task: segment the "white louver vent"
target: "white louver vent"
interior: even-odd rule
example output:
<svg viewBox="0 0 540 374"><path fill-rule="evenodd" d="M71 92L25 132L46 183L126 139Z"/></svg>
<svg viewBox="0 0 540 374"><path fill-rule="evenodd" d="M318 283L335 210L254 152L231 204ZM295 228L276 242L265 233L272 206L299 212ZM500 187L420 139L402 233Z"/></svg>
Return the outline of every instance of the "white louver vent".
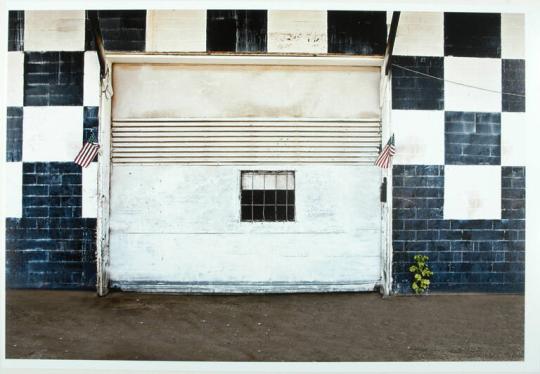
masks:
<svg viewBox="0 0 540 374"><path fill-rule="evenodd" d="M319 121L308 120L304 121L230 121L128 121L113 121L112 144L112 162L117 163L198 163L210 164L253 163L343 163L372 164L376 158L381 140L379 121L333 121L329 120Z"/></svg>

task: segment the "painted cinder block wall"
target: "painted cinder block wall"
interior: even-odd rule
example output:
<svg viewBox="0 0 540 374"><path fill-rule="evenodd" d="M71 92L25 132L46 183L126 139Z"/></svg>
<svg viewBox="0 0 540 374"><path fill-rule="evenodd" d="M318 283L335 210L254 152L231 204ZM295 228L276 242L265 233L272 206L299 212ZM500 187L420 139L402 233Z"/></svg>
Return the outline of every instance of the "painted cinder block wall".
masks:
<svg viewBox="0 0 540 374"><path fill-rule="evenodd" d="M392 126L396 135L397 154L393 168L393 289L397 292L410 292L410 275L408 271L414 253L428 254L433 272L432 291L463 291L522 292L524 288L525 234L525 101L524 15L515 14L431 13L418 14L403 13L397 33L394 65L392 71ZM475 89L463 85L482 87L488 90ZM408 68L437 78L412 72Z"/></svg>
<svg viewBox="0 0 540 374"><path fill-rule="evenodd" d="M503 95L452 85L442 79L453 80L494 90L524 94L523 15L480 14L402 13L395 49L396 65L392 72L392 125L398 149L393 170L393 204L394 288L396 292L408 292L409 277L406 270L413 253L429 253L435 272L433 290L488 291L523 291L524 245L524 157L520 141L524 132L524 100L521 96ZM96 129L99 100L99 68L88 20L84 11L43 12L35 11L9 11L8 42L7 172L9 183L6 229L7 285L13 288L93 288L95 284L96 164L82 170L71 161L84 140ZM221 10L160 11L131 10L127 11L100 11L99 16L106 49L112 51L286 53L384 55L389 18L386 12ZM476 183L461 184L462 178L477 175L486 176ZM433 75L439 80L411 72L407 68Z"/></svg>

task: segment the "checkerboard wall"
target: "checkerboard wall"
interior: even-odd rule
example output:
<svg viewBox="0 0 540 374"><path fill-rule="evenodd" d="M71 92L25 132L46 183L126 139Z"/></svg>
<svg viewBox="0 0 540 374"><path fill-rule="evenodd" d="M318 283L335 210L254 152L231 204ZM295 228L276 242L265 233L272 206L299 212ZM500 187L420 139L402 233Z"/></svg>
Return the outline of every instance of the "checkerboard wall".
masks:
<svg viewBox="0 0 540 374"><path fill-rule="evenodd" d="M82 288L95 286L96 163L83 170L71 163L76 150L97 128L99 97L99 67L88 19L84 11L43 12L39 11L11 11L9 16L8 55L7 161L10 184L7 225L7 278L9 287ZM394 171L394 233L396 289L402 292L406 287L404 268L414 244L433 254L433 245L458 246L465 238L453 239L457 225L479 225L470 249L438 251L434 258L436 268L452 267L460 278L473 263L481 274L502 273L502 289L518 288L522 285L523 185L523 148L515 146L522 135L524 102L518 95L499 99L491 92L469 92L461 87L393 68L393 123L399 150ZM156 11L133 10L129 11L98 11L106 49L118 51L187 52L287 53L380 55L384 53L388 19L387 12L223 10ZM523 86L523 17L519 15L469 15L430 13L402 13L395 51L399 65L442 78L465 78L465 82L493 89L521 93ZM500 189L486 196L500 196L500 216L482 208L484 202L473 212L448 209L444 201L447 190L458 191L460 186L445 178L445 165L452 165L456 178L474 167L485 168L492 179L499 173ZM433 286L439 289L472 289L486 282L464 277L457 283L439 277ZM468 254L478 249L505 245L504 249L491 251L495 257L484 265ZM477 241L495 231L517 238L509 241ZM428 199L415 199L422 188L435 196ZM427 227L410 231L404 227L421 227ZM510 244L516 247L515 251L506 250Z"/></svg>
<svg viewBox="0 0 540 374"><path fill-rule="evenodd" d="M460 291L522 291L524 283L525 165L523 145L525 101L524 16L517 14L428 13L403 13L396 41L396 64L393 68L392 125L396 133L397 154L393 170L393 211L394 289L398 292L410 292L410 275L407 270L415 253L428 254L434 273L432 289ZM422 72L433 77L412 72L406 68ZM486 88L481 90L470 86Z"/></svg>

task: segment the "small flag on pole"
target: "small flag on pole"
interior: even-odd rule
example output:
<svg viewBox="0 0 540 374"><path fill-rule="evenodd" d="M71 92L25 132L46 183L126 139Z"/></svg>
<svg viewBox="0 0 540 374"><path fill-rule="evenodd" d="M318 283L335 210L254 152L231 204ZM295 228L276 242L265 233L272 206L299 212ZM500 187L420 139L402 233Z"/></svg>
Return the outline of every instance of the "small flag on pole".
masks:
<svg viewBox="0 0 540 374"><path fill-rule="evenodd" d="M89 140L84 144L74 160L74 162L84 168L88 167L97 154L100 147L98 143L93 142L94 138L92 134Z"/></svg>
<svg viewBox="0 0 540 374"><path fill-rule="evenodd" d="M377 159L375 163L375 165L380 167L383 168L388 168L389 165L392 157L395 153L395 149L394 136L392 133L392 135L385 146L382 150Z"/></svg>

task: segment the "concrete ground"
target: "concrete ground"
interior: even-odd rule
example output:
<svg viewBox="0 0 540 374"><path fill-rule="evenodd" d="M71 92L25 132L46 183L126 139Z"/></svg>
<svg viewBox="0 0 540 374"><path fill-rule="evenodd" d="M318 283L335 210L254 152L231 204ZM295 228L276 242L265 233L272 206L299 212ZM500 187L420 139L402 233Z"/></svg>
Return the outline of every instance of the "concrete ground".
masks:
<svg viewBox="0 0 540 374"><path fill-rule="evenodd" d="M256 296L193 296L114 293L100 299L92 292L50 291L7 291L7 327L6 358L133 360L292 361L311 361L522 360L524 340L524 297L516 295L436 295L417 297L392 297L384 300L376 293L270 295Z"/></svg>

